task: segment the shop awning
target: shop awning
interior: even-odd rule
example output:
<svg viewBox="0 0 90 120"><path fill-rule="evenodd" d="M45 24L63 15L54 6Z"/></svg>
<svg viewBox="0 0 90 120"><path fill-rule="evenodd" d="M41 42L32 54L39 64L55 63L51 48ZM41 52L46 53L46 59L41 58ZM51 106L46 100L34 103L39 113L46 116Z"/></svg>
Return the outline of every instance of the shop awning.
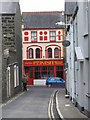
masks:
<svg viewBox="0 0 90 120"><path fill-rule="evenodd" d="M84 60L84 58L80 47L75 47L75 51L77 59L78 60L81 62L85 61Z"/></svg>

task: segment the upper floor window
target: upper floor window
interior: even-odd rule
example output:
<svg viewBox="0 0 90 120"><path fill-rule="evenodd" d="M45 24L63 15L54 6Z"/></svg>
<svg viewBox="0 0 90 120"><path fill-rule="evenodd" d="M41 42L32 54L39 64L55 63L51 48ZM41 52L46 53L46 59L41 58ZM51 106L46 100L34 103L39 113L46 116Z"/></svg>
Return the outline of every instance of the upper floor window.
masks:
<svg viewBox="0 0 90 120"><path fill-rule="evenodd" d="M59 58L59 49L57 48L54 49L55 57L55 58Z"/></svg>
<svg viewBox="0 0 90 120"><path fill-rule="evenodd" d="M31 31L31 40L32 42L36 42L37 40L37 31Z"/></svg>
<svg viewBox="0 0 90 120"><path fill-rule="evenodd" d="M50 41L56 41L56 31L50 31Z"/></svg>
<svg viewBox="0 0 90 120"><path fill-rule="evenodd" d="M38 47L36 50L36 58L40 58L40 49Z"/></svg>
<svg viewBox="0 0 90 120"><path fill-rule="evenodd" d="M48 58L52 58L52 49L50 48L48 48Z"/></svg>
<svg viewBox="0 0 90 120"><path fill-rule="evenodd" d="M29 58L33 58L33 49L31 47L29 50Z"/></svg>

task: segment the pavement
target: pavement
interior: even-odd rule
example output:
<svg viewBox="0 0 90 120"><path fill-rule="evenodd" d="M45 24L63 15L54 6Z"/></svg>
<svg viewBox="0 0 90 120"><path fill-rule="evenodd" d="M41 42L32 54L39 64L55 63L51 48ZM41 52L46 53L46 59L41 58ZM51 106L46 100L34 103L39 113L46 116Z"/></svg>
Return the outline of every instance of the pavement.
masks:
<svg viewBox="0 0 90 120"><path fill-rule="evenodd" d="M68 120L72 119L79 120L88 120L90 119L86 117L88 116L86 116L79 111L77 107L75 107L75 106L69 98L65 98L65 89L60 89L62 90L58 90L56 94L56 108L58 113L60 117L60 118L65 120L68 119Z"/></svg>

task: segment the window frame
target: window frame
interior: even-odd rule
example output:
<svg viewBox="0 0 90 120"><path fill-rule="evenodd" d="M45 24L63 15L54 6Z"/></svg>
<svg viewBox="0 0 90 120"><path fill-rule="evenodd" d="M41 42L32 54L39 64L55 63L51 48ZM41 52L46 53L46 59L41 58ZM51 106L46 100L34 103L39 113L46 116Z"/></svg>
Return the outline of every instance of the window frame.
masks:
<svg viewBox="0 0 90 120"><path fill-rule="evenodd" d="M40 57L37 57L38 51L37 53L37 49L41 51L40 48L36 48L36 58L41 58L40 54L40 51L39 54Z"/></svg>
<svg viewBox="0 0 90 120"><path fill-rule="evenodd" d="M56 40L56 31L50 31L49 33L50 35L50 42L55 42ZM50 33L55 33L55 35L54 35ZM51 39L53 37L55 37L55 39Z"/></svg>
<svg viewBox="0 0 90 120"><path fill-rule="evenodd" d="M48 58L52 58L52 48L49 47L47 50L48 54ZM51 49L51 57L49 57L49 53L48 50Z"/></svg>
<svg viewBox="0 0 90 120"><path fill-rule="evenodd" d="M55 47L54 51L54 58L59 58L59 51L60 51L58 47ZM55 53L56 51L55 50L58 49L58 56L55 56L56 54Z"/></svg>
<svg viewBox="0 0 90 120"><path fill-rule="evenodd" d="M37 42L37 36L37 31L31 31L31 36L31 42ZM32 35L34 33L36 33L35 35ZM33 39L32 40L32 38L33 38Z"/></svg>
<svg viewBox="0 0 90 120"><path fill-rule="evenodd" d="M29 59L33 59L33 50L31 47L29 50ZM32 50L32 54L31 52L32 56L32 57L30 57L30 50Z"/></svg>

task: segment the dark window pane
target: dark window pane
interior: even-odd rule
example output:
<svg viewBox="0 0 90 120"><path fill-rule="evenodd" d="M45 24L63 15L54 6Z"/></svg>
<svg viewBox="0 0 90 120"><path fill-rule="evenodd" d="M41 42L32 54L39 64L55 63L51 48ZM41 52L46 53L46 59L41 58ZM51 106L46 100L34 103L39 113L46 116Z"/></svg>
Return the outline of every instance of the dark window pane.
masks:
<svg viewBox="0 0 90 120"><path fill-rule="evenodd" d="M48 48L48 58L52 58L52 49L50 48Z"/></svg>
<svg viewBox="0 0 90 120"><path fill-rule="evenodd" d="M48 70L54 70L54 67L48 67Z"/></svg>
<svg viewBox="0 0 90 120"><path fill-rule="evenodd" d="M55 57L59 57L59 49L57 48L55 48Z"/></svg>
<svg viewBox="0 0 90 120"><path fill-rule="evenodd" d="M63 66L58 66L57 65L56 70L63 70Z"/></svg>
<svg viewBox="0 0 90 120"><path fill-rule="evenodd" d="M47 67L41 67L41 70L47 70Z"/></svg>
<svg viewBox="0 0 90 120"><path fill-rule="evenodd" d="M35 72L35 79L40 79L40 72Z"/></svg>
<svg viewBox="0 0 90 120"><path fill-rule="evenodd" d="M63 71L57 71L56 73L56 77L60 77L63 78Z"/></svg>
<svg viewBox="0 0 90 120"><path fill-rule="evenodd" d="M41 78L47 78L47 72L42 72L41 74Z"/></svg>
<svg viewBox="0 0 90 120"><path fill-rule="evenodd" d="M30 74L30 78L33 78L33 71L31 71Z"/></svg>
<svg viewBox="0 0 90 120"><path fill-rule="evenodd" d="M33 67L25 67L25 70L33 70Z"/></svg>
<svg viewBox="0 0 90 120"><path fill-rule="evenodd" d="M33 58L33 49L31 47L29 50L29 57L32 58Z"/></svg>
<svg viewBox="0 0 90 120"><path fill-rule="evenodd" d="M36 50L36 58L40 58L40 49L38 47Z"/></svg>
<svg viewBox="0 0 90 120"><path fill-rule="evenodd" d="M48 77L54 77L54 71L49 71L48 73Z"/></svg>
<svg viewBox="0 0 90 120"><path fill-rule="evenodd" d="M40 70L40 67L35 67L35 71Z"/></svg>

